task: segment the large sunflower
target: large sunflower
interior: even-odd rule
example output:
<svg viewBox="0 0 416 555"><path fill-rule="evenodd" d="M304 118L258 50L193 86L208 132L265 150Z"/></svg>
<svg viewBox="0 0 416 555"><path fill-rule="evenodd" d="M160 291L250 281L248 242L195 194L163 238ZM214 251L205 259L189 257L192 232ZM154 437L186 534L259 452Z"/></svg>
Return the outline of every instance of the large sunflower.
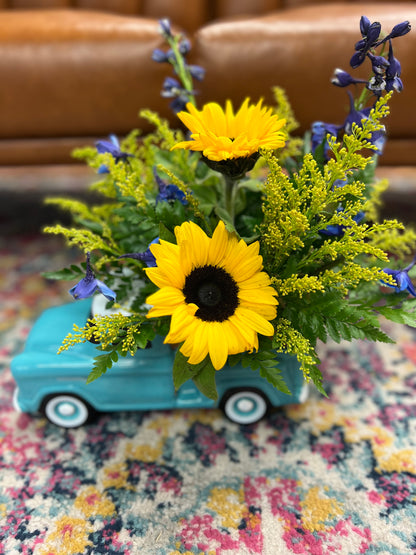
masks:
<svg viewBox="0 0 416 555"><path fill-rule="evenodd" d="M285 143L285 133L281 131L286 121L273 114L271 108L262 107L262 99L256 105L250 104L247 97L235 115L231 101L227 100L225 110L217 103L211 102L204 105L200 112L191 102L186 105L188 112L183 111L176 114L191 132L191 140L181 142L175 145L173 149L183 148L202 152L207 159L213 161L222 161L232 159L249 157L257 153L260 148L274 149L283 147Z"/></svg>
<svg viewBox="0 0 416 555"><path fill-rule="evenodd" d="M183 343L180 350L187 357L190 364L198 364L209 354L214 368L218 370L225 365L228 355L258 349L258 333L268 336L273 335L274 329L269 320L275 319L277 300L268 275L262 271L262 258L259 254L259 242L248 245L226 230L224 223L220 220L211 239L194 222L186 222L175 228L177 245L162 240L150 248L156 259L156 267L146 269L147 276L161 289L148 297L146 302L152 306L147 317L171 316L170 330L164 341L168 343Z"/></svg>

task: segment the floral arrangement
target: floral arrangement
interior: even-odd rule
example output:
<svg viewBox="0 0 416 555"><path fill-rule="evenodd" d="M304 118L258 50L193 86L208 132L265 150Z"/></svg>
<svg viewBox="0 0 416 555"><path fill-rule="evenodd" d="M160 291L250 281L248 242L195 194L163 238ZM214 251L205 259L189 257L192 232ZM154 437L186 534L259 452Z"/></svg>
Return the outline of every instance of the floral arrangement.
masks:
<svg viewBox="0 0 416 555"><path fill-rule="evenodd" d="M101 377L120 356L134 355L159 333L177 350L173 370L175 388L191 377L202 392L215 399L215 373L238 362L255 369L276 388L288 392L279 370L278 352L296 355L305 377L324 394L317 350L317 341L362 339L391 342L381 326L382 318L415 326L414 290L409 273L415 261L403 268L405 259L415 251L416 234L395 220L379 221L380 198L388 183L375 179L375 169L386 138L384 119L392 93L402 89L400 62L394 57L392 42L410 31L409 21L398 24L385 36L379 23L362 16L360 23L361 38L350 61L353 69L368 61L371 67L369 80L356 79L344 70L336 69L332 82L336 86L353 88L358 97L349 92L350 110L343 124L316 122L303 138L292 136L298 125L283 89L274 88L275 106L268 107L247 98L237 110L229 100L224 107L212 102L198 108L194 80L203 80L204 69L186 63L190 45L185 36L173 34L168 20L159 22L168 50L155 50L153 60L172 65L175 77L165 78L162 91L178 118L178 129L173 129L156 114L144 109L140 115L154 125L154 132L140 138L140 131L133 131L120 142L114 135L76 153L103 177L92 189L103 196L103 202L92 206L76 200L48 199L73 215L74 227L52 226L45 231L64 235L70 245L76 245L86 253L86 262L48 276L79 281L69 292L78 300L100 291L108 300L109 314L93 316L82 329L76 327L64 340L61 350L88 339L97 343L98 353L88 381Z"/></svg>

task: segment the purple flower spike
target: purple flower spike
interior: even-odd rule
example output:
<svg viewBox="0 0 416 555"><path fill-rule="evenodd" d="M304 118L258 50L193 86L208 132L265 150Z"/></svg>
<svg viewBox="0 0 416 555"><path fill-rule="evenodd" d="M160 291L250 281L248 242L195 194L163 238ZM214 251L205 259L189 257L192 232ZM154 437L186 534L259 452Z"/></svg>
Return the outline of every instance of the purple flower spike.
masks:
<svg viewBox="0 0 416 555"><path fill-rule="evenodd" d="M371 23L368 17L364 16L362 16L360 20L360 31L363 37L364 36L367 34L367 33L371 24Z"/></svg>
<svg viewBox="0 0 416 555"><path fill-rule="evenodd" d="M176 98L170 103L170 107L175 114L176 114L182 111L185 111L187 103L189 102L189 97L185 95L181 95Z"/></svg>
<svg viewBox="0 0 416 555"><path fill-rule="evenodd" d="M109 137L110 140L100 140L96 142L96 146L97 152L101 154L108 153L112 155L117 163L120 161L126 161L133 155L126 152L121 151L120 145L117 138L113 133ZM97 174L105 174L110 172L108 168L104 163L98 167Z"/></svg>
<svg viewBox="0 0 416 555"><path fill-rule="evenodd" d="M117 156L120 151L120 145L117 137L112 133L109 137L110 140L100 140L96 142L96 148L99 153L109 153L115 157Z"/></svg>
<svg viewBox="0 0 416 555"><path fill-rule="evenodd" d="M202 81L204 79L205 75L205 70L203 67L196 65L187 65L188 69L192 77L198 81Z"/></svg>
<svg viewBox="0 0 416 555"><path fill-rule="evenodd" d="M351 67L355 69L361 65L364 61L366 56L370 49L376 45L381 31L381 24L377 22L370 23L370 21L366 16L362 16L360 22L360 30L363 38L355 44L355 52L350 61Z"/></svg>
<svg viewBox="0 0 416 555"><path fill-rule="evenodd" d="M108 168L105 164L101 164L98 169L97 172L99 174L106 174L110 173Z"/></svg>
<svg viewBox="0 0 416 555"><path fill-rule="evenodd" d="M361 83L365 83L368 81L361 79L356 79L352 77L349 73L337 67L334 72L333 76L331 80L332 84L333 84L339 87L345 87L349 86L353 84Z"/></svg>
<svg viewBox="0 0 416 555"><path fill-rule="evenodd" d="M120 145L117 137L113 133L109 137L110 140L100 140L96 142L96 146L97 152L101 154L108 153L112 155L117 163L120 161L125 161L133 155L129 153L121 151ZM100 165L99 173L106 173L102 168Z"/></svg>
<svg viewBox="0 0 416 555"><path fill-rule="evenodd" d="M354 105L354 100L350 92L348 90L348 94L350 98L350 111L344 123L344 129L347 134L351 134L352 128L353 123L354 123L361 127L362 125L362 120L367 119L371 110L371 107L358 111ZM386 140L385 127L379 131L373 133L369 142L375 146L376 146L376 153L381 154Z"/></svg>
<svg viewBox="0 0 416 555"><path fill-rule="evenodd" d="M395 37L403 36L408 33L410 32L411 28L410 22L408 21L404 21L394 26L391 32L388 37L390 39L397 38Z"/></svg>
<svg viewBox="0 0 416 555"><path fill-rule="evenodd" d="M156 204L160 201L173 202L178 199L183 205L187 205L188 202L184 193L176 186L172 184L168 184L163 181L157 174L157 173L154 167L154 176L159 189L159 193L156 198Z"/></svg>
<svg viewBox="0 0 416 555"><path fill-rule="evenodd" d="M372 65L372 69L375 74L383 74L388 66L389 66L389 62L382 56L376 56L369 52L368 56L370 59Z"/></svg>
<svg viewBox="0 0 416 555"><path fill-rule="evenodd" d="M164 36L169 37L169 38L172 37L172 33L171 29L170 20L166 18L164 18L159 20L159 24L161 32Z"/></svg>
<svg viewBox="0 0 416 555"><path fill-rule="evenodd" d="M189 53L191 49L191 45L190 41L186 38L185 38L179 42L179 52L184 56Z"/></svg>
<svg viewBox="0 0 416 555"><path fill-rule="evenodd" d="M180 83L174 78L170 77L166 77L163 83L162 92L161 91L161 96L165 98L173 98L177 96L183 89L181 87Z"/></svg>
<svg viewBox="0 0 416 555"><path fill-rule="evenodd" d="M158 63L164 63L169 62L169 57L168 53L158 48L157 48L153 51L152 56L152 60L157 62Z"/></svg>
<svg viewBox="0 0 416 555"><path fill-rule="evenodd" d="M403 88L403 84L400 78L401 72L401 66L399 61L395 58L393 54L393 50L391 41L390 41L388 58L389 66L386 71L386 90L388 91L395 90L400 93Z"/></svg>
<svg viewBox="0 0 416 555"><path fill-rule="evenodd" d="M365 34L365 38L367 42L367 44L371 46L372 47L377 41L379 37L381 30L381 24L378 22L373 22L368 28Z"/></svg>
<svg viewBox="0 0 416 555"><path fill-rule="evenodd" d="M416 292L413 285L411 280L408 274L409 270L415 265L416 261L416 256L410 265L402 270L394 270L387 268L382 270L385 274L392 276L396 283L396 285L392 285L383 281L382 283L388 286L393 288L396 292L400 292L407 291L412 295L416 297Z"/></svg>
<svg viewBox="0 0 416 555"><path fill-rule="evenodd" d="M181 87L180 83L174 78L170 77L166 77L164 81L161 93L161 96L165 98L173 98L173 100L170 105L170 106L174 113L178 113L186 108L186 105L189 101L189 95L195 93L192 91L188 91Z"/></svg>
<svg viewBox="0 0 416 555"><path fill-rule="evenodd" d="M324 156L327 161L329 158L329 149L328 144L326 138L328 134L337 137L340 128L334 124L330 124L318 121L312 123L311 130L311 144L312 154L315 154L316 149L323 144L324 152Z"/></svg>
<svg viewBox="0 0 416 555"><path fill-rule="evenodd" d="M119 258L130 258L144 262L148 267L157 267L156 260L150 249L151 245L159 242L159 236L150 243L146 251L139 253L131 253L120 256Z"/></svg>
<svg viewBox="0 0 416 555"><path fill-rule="evenodd" d="M345 232L346 226L339 224L332 224L334 225L329 225L325 228L318 231L320 233L327 236L338 237L342 237ZM353 217L353 221L359 225L365 218L365 214L362 210ZM344 208L340 207L336 212L342 212Z"/></svg>
<svg viewBox="0 0 416 555"><path fill-rule="evenodd" d="M375 74L372 76L368 82L367 87L370 90L378 97L380 97L382 93L386 88L386 81L381 74Z"/></svg>
<svg viewBox="0 0 416 555"><path fill-rule="evenodd" d="M90 253L87 253L86 270L86 274L84 278L77 283L74 287L69 290L69 293L76 299L83 299L91 297L97 290L104 295L108 300L113 301L116 299L116 293L95 277L90 265Z"/></svg>

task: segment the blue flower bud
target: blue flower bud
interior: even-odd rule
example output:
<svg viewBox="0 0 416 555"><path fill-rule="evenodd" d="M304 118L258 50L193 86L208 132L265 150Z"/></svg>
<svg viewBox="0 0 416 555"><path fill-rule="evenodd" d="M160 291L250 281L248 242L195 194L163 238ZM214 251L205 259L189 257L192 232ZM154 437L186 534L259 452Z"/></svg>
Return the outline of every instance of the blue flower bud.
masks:
<svg viewBox="0 0 416 555"><path fill-rule="evenodd" d="M190 52L191 48L191 44L189 40L185 38L186 39L181 40L179 44L179 52L184 56Z"/></svg>
<svg viewBox="0 0 416 555"><path fill-rule="evenodd" d="M363 36L366 35L371 24L369 18L363 15L360 20L360 31Z"/></svg>
<svg viewBox="0 0 416 555"><path fill-rule="evenodd" d="M333 76L331 80L332 84L340 87L344 87L359 83L366 83L367 81L360 79L356 79L352 77L349 73L337 67L334 72Z"/></svg>
<svg viewBox="0 0 416 555"><path fill-rule="evenodd" d="M404 21L394 26L389 36L390 39L405 35L406 34L410 32L411 28L410 22L408 21Z"/></svg>
<svg viewBox="0 0 416 555"><path fill-rule="evenodd" d="M388 58L389 62L389 66L386 71L386 90L388 91L395 90L400 93L403 88L403 84L400 78L401 72L401 65L399 61L395 58L393 54L393 50L391 41L390 41Z"/></svg>
<svg viewBox="0 0 416 555"><path fill-rule="evenodd" d="M190 73L193 78L199 81L203 81L205 74L205 70L203 67L196 65L188 65L187 67Z"/></svg>
<svg viewBox="0 0 416 555"><path fill-rule="evenodd" d="M163 35L164 35L169 38L173 37L172 36L170 21L169 19L165 18L159 20L160 29Z"/></svg>
<svg viewBox="0 0 416 555"><path fill-rule="evenodd" d="M386 69L389 65L389 62L382 56L373 55L370 51L367 55L370 59L372 65L372 69L374 73L379 74L383 74Z"/></svg>
<svg viewBox="0 0 416 555"><path fill-rule="evenodd" d="M168 54L162 50L158 48L154 50L152 54L152 60L157 62L158 63L164 63L169 61Z"/></svg>
<svg viewBox="0 0 416 555"><path fill-rule="evenodd" d="M175 97L180 93L182 89L180 83L175 79L171 77L166 77L163 83L163 85L161 93L162 97L167 98L171 98Z"/></svg>
<svg viewBox="0 0 416 555"><path fill-rule="evenodd" d="M146 251L137 253L131 253L122 255L118 258L130 258L141 261L145 263L147 267L157 267L156 260L150 249L151 245L159 242L159 236L150 243Z"/></svg>

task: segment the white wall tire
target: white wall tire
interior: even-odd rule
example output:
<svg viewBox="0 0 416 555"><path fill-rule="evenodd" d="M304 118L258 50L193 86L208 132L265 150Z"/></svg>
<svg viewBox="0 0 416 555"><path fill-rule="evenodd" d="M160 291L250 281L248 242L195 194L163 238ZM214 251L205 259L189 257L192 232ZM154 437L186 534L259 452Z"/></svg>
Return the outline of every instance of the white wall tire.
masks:
<svg viewBox="0 0 416 555"><path fill-rule="evenodd" d="M252 424L257 422L260 420L267 414L269 407L268 401L260 391L247 389L248 390L235 390L226 394L226 395L222 403L222 409L227 418L233 422L239 424Z"/></svg>
<svg viewBox="0 0 416 555"><path fill-rule="evenodd" d="M73 395L61 394L48 398L44 404L43 411L47 419L52 423L58 426L66 428L76 428L82 426L88 421L91 415L91 408L81 399Z"/></svg>

